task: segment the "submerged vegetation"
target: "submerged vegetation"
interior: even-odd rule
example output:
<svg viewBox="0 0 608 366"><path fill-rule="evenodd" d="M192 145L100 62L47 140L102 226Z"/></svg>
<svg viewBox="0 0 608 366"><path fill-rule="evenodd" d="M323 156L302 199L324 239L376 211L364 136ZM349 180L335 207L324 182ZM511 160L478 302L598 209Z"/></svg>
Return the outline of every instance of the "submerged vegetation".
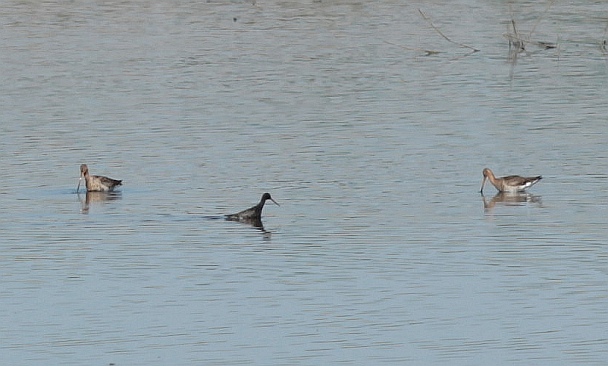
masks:
<svg viewBox="0 0 608 366"><path fill-rule="evenodd" d="M523 54L528 55L539 52L555 49L559 50L559 36L554 40L539 39L535 38L535 33L541 22L553 6L556 0L550 0L540 15L536 17L532 26L529 30L522 30L526 28L521 26L514 15L512 10L508 21L505 22L508 30L502 35L508 42L508 61L515 64L519 55ZM432 18L422 9L418 9L418 13L433 30L438 35L446 41L461 48L471 50L465 56L481 51L480 48L455 40L449 36L433 22ZM408 47L403 45L385 41L387 43L410 51L421 52L426 56L436 55L446 52L442 49L421 47ZM607 24L602 38L596 43L603 55L608 56L608 24Z"/></svg>

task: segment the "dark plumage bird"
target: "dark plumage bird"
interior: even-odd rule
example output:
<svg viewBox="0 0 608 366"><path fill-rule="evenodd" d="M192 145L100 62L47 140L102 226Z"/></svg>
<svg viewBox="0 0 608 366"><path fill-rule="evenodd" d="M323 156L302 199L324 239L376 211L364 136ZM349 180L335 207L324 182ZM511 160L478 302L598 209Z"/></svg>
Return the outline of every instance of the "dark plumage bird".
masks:
<svg viewBox="0 0 608 366"><path fill-rule="evenodd" d="M103 176L90 175L88 168L86 164L82 164L80 167L81 175L78 186L77 191L79 190L80 182L84 177L85 180L87 191L92 192L104 192L113 191L115 187L122 185L122 180L117 180L113 179Z"/></svg>
<svg viewBox="0 0 608 366"><path fill-rule="evenodd" d="M256 205L252 207L234 214L227 215L225 216L226 220L232 221L251 222L256 222L261 221L261 214L266 200L270 200L278 206L280 206L271 196L269 193L264 193L261 198L260 202Z"/></svg>
<svg viewBox="0 0 608 366"><path fill-rule="evenodd" d="M479 193L483 193L483 190L486 180L489 180L492 185L500 192L514 193L519 192L523 192L528 188L532 186L542 179L542 176L530 177L523 177L515 175L507 176L500 178L496 178L493 173L488 167L483 170L483 179L481 188Z"/></svg>

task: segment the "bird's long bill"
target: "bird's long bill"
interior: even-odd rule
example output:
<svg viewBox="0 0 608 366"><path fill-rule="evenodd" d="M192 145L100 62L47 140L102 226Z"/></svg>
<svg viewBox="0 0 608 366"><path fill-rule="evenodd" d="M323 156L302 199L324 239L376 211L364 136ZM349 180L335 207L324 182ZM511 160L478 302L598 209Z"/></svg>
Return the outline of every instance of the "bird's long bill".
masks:
<svg viewBox="0 0 608 366"><path fill-rule="evenodd" d="M280 206L274 199L270 198L270 200L278 206Z"/></svg>
<svg viewBox="0 0 608 366"><path fill-rule="evenodd" d="M486 181L487 179L488 178L484 176L483 181L482 179L482 184L480 189L480 193L483 193L483 189Z"/></svg>
<svg viewBox="0 0 608 366"><path fill-rule="evenodd" d="M82 181L82 177L79 178L76 194L77 193L79 193L79 189L81 181Z"/></svg>

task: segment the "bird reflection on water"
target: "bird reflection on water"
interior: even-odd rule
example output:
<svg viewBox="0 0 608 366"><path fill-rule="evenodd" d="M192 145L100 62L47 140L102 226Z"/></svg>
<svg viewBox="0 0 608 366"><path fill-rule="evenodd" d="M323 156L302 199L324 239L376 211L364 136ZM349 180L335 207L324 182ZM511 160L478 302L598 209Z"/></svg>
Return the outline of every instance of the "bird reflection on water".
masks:
<svg viewBox="0 0 608 366"><path fill-rule="evenodd" d="M529 203L535 204L539 206L542 206L541 196L537 196L529 193L517 193L499 192L492 198L488 201L482 193L482 199L484 206L484 211L490 211L497 206L523 206Z"/></svg>
<svg viewBox="0 0 608 366"><path fill-rule="evenodd" d="M122 198L122 193L119 191L104 192L102 191L89 191L84 195L84 199L80 193L78 193L78 198L81 204L81 213L88 215L91 203L103 203L109 201L113 201L118 200Z"/></svg>
<svg viewBox="0 0 608 366"><path fill-rule="evenodd" d="M228 219L226 214L222 216L203 216L204 219L211 220L215 220L236 221L240 223L247 225L259 230L259 231L263 233L265 239L270 239L271 232L266 230L261 219L242 219L238 220L232 219Z"/></svg>
<svg viewBox="0 0 608 366"><path fill-rule="evenodd" d="M259 218L255 219L247 219L235 220L231 220L225 219L228 221L237 221L243 224L249 225L263 233L265 239L270 239L271 232L265 229L262 220Z"/></svg>

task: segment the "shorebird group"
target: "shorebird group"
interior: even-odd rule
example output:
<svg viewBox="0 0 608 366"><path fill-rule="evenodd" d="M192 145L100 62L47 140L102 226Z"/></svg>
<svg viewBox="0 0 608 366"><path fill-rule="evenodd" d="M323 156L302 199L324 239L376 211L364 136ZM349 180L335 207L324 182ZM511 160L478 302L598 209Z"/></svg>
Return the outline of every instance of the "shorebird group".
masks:
<svg viewBox="0 0 608 366"><path fill-rule="evenodd" d="M118 186L122 185L122 180L113 179L105 176L91 175L86 164L82 164L80 167L80 177L76 193L79 193L80 183L84 178L87 192L111 192ZM278 206L280 206L271 196L269 193L264 193L259 203L252 207L234 214L225 215L225 219L231 221L237 221L255 224L261 224L261 216L262 210L266 201L270 200Z"/></svg>
<svg viewBox="0 0 608 366"><path fill-rule="evenodd" d="M483 194L483 189L487 180L501 193L514 193L523 192L528 188L532 186L542 179L542 176L528 177L513 175L497 178L488 167L483 170L483 178L480 193ZM103 176L91 175L86 164L80 165L80 177L77 189L77 193L80 187L80 183L84 178L87 192L110 192L122 184L122 180L117 180ZM269 200L279 206L279 204L273 199L269 193L264 193L259 203L252 207L236 213L223 216L227 220L251 223L255 225L261 225L261 214L266 201Z"/></svg>

